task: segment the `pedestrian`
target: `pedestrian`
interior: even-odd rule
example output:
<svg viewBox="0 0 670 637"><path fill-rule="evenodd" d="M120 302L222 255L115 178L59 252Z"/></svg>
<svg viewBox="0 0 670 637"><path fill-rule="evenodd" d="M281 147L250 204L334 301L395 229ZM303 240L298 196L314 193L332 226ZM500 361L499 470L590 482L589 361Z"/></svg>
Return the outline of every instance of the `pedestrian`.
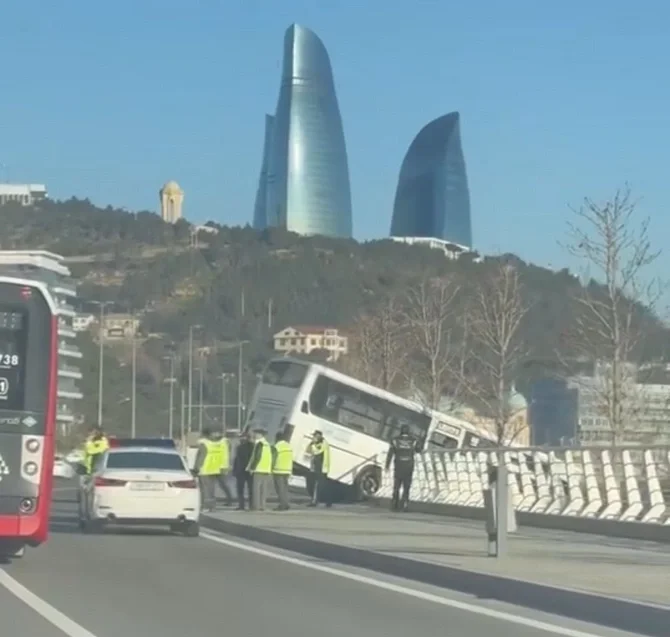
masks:
<svg viewBox="0 0 670 637"><path fill-rule="evenodd" d="M226 444L222 439L221 434L204 428L201 438L198 443L193 473L199 480L201 492L201 500L203 509L209 512L214 511L216 504L216 486L220 479L224 464Z"/></svg>
<svg viewBox="0 0 670 637"><path fill-rule="evenodd" d="M415 464L415 456L419 449L419 444L416 438L411 435L409 425L403 424L400 429L400 434L392 439L386 461L386 470L390 469L391 461L394 465L394 481L392 501L392 510L397 511L401 509L407 512L409 505L409 499ZM400 491L402 487L402 501L400 497Z"/></svg>
<svg viewBox="0 0 670 637"><path fill-rule="evenodd" d="M223 455L221 472L217 477L218 484L225 496L226 500L225 506L230 507L233 503L233 496L228 482L228 478L230 473L230 440L223 434L221 440L223 447Z"/></svg>
<svg viewBox="0 0 670 637"><path fill-rule="evenodd" d="M262 429L256 429L254 432L254 446L252 455L246 470L252 475L252 489L251 508L254 510L264 511L266 506L269 487L272 471L272 450L265 436L266 432Z"/></svg>
<svg viewBox="0 0 670 637"><path fill-rule="evenodd" d="M286 441L286 437L282 433L278 433L275 440L275 444L273 448L273 476L274 484L279 503L277 510L282 511L289 510L289 478L293 470L293 451L290 443Z"/></svg>
<svg viewBox="0 0 670 637"><path fill-rule="evenodd" d="M254 445L248 432L243 432L240 437L240 441L237 448L233 465L233 474L236 481L237 497L238 503L237 510L245 510L247 499L250 507L252 496L252 475L247 469L253 453Z"/></svg>
<svg viewBox="0 0 670 637"><path fill-rule="evenodd" d="M312 442L308 445L307 452L311 457L311 473L310 477L313 485L311 503L307 506L316 507L320 503L324 503L328 509L332 506L331 492L328 482L328 475L330 468L330 448L321 431L317 430L313 433Z"/></svg>

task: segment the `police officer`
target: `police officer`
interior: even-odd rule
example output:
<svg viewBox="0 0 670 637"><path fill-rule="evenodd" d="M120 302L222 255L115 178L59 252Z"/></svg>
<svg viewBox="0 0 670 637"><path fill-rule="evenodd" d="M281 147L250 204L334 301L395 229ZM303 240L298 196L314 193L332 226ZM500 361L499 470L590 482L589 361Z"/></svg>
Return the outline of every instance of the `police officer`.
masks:
<svg viewBox="0 0 670 637"><path fill-rule="evenodd" d="M307 448L307 452L311 457L311 479L313 483L312 499L309 506L315 507L321 502L325 504L328 509L332 506L331 494L328 485L328 475L330 468L330 448L321 431L318 430L313 433L312 441Z"/></svg>
<svg viewBox="0 0 670 637"><path fill-rule="evenodd" d="M252 496L251 508L254 510L265 510L272 471L272 465L273 459L270 445L265 437L265 430L258 429L254 431L254 448L248 465L246 470L252 475Z"/></svg>
<svg viewBox="0 0 670 637"><path fill-rule="evenodd" d="M405 424L400 427L400 434L392 439L386 461L386 470L389 470L392 460L394 464L394 482L392 502L392 510L398 511L401 507L400 498L400 490L402 486L402 509L407 512L412 481L414 471L415 455L419 450L419 442L411 435L409 426Z"/></svg>
<svg viewBox="0 0 670 637"><path fill-rule="evenodd" d="M208 511L214 511L216 504L216 485L220 480L226 460L227 441L223 441L220 433L205 429L199 443L194 464L194 475L198 476L201 490L202 504L203 508ZM229 489L227 495L231 501Z"/></svg>
<svg viewBox="0 0 670 637"><path fill-rule="evenodd" d="M85 454L85 459L84 461L87 474L91 474L98 460L109 448L109 441L100 427L95 427L85 442L84 450Z"/></svg>
<svg viewBox="0 0 670 637"><path fill-rule="evenodd" d="M237 510L244 510L246 505L245 493L251 505L252 477L247 468L253 454L254 444L248 432L243 432L241 436L240 442L237 448L233 465L233 472L236 482L238 505Z"/></svg>
<svg viewBox="0 0 670 637"><path fill-rule="evenodd" d="M223 444L223 451L222 468L218 478L218 482L219 486L224 493L226 500L225 506L231 507L233 503L233 496L227 480L231 470L230 454L230 440L223 434L221 440Z"/></svg>
<svg viewBox="0 0 670 637"><path fill-rule="evenodd" d="M275 488L279 502L279 505L276 510L282 511L289 510L289 478L292 473L293 467L293 451L291 446L282 433L277 433L276 440L273 449L273 476Z"/></svg>

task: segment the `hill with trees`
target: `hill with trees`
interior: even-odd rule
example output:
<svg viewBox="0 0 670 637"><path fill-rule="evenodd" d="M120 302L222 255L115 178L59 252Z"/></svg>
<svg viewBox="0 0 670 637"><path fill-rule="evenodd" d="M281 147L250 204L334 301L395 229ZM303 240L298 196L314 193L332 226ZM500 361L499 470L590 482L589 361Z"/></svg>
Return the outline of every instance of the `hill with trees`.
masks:
<svg viewBox="0 0 670 637"><path fill-rule="evenodd" d="M480 262L468 255L452 261L437 250L385 240L362 243L318 237L305 238L276 228L262 231L209 224L209 231L197 232L185 220L170 226L153 213L97 208L85 199L57 202L47 201L30 208L10 204L0 208L3 231L1 249L46 249L65 255L73 275L79 279L81 311L94 311L90 301L111 301L115 310L139 313L142 322L138 361L138 425L153 432L166 429L168 406L166 379L170 372L167 357L175 356L178 380L175 396L188 384L188 339L191 326L198 355L194 364L194 402L198 402L200 365L203 369L203 403L221 404L221 375L237 373L239 341L245 341L243 365L243 401L250 396L258 374L272 353L271 335L288 325L325 325L338 327L350 333L350 354L337 364L359 377L401 392L413 384L432 405L446 391L504 420L500 391L508 391L511 382L523 391L529 380L545 373L558 373L597 357L663 361L667 356L668 331L631 286L639 268L622 282L615 271L604 286L591 281L585 286L568 270L554 271L528 264L511 254L485 258ZM127 344L110 345L105 352L109 359L104 405L107 427L127 431L129 420L130 373ZM90 423L97 409L97 351L88 335L81 338L85 359L85 413ZM612 342L613 326L603 316L623 315L617 343ZM203 419L207 425L218 421L220 408L206 408ZM229 383L227 403L237 403L236 383ZM626 352L622 351L621 329L627 329ZM236 409L228 409L229 425L235 425Z"/></svg>

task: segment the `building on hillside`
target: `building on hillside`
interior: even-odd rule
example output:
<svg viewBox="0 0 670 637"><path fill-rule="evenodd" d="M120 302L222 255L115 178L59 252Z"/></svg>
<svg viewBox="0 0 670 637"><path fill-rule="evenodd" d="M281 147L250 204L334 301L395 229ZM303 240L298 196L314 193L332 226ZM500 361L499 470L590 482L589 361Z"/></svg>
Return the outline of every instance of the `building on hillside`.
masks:
<svg viewBox="0 0 670 637"><path fill-rule="evenodd" d="M563 380L544 379L535 383L531 390L531 422L534 443L551 445L577 443L588 445L610 445L614 443L628 445L670 444L670 384L640 382L640 377L644 375L638 366L628 364L622 387L622 407L625 423L623 431L614 432L607 414L606 401L608 394L608 364L599 362L594 365L593 373L573 376Z"/></svg>
<svg viewBox="0 0 670 637"><path fill-rule="evenodd" d="M69 269L64 265L62 256L42 250L18 250L16 251L0 251L0 273L9 276L15 276L43 282L47 285L55 300L59 313L58 325L59 342L58 351L59 358L58 381L58 402L57 419L60 425L61 433L67 434L73 424L81 418L76 403L84 397L78 385L82 377L78 364L83 356L76 343L76 334L72 325L76 312L73 303L77 297L76 284L72 281Z"/></svg>
<svg viewBox="0 0 670 637"><path fill-rule="evenodd" d="M273 335L274 350L285 355L296 354L307 354L319 350L328 352L328 361L335 361L348 352L348 336L341 334L337 328L320 326L298 326L289 326Z"/></svg>
<svg viewBox="0 0 670 637"><path fill-rule="evenodd" d="M110 313L103 316L103 338L106 340L114 340L129 339L136 335L139 329L141 322L140 318L136 315L124 313ZM98 327L98 332L101 330Z"/></svg>
<svg viewBox="0 0 670 637"><path fill-rule="evenodd" d="M429 122L414 138L402 162L395 196L390 236L395 237L440 239L471 250L473 244L471 224L470 196L460 130L460 116L458 112L453 112Z"/></svg>
<svg viewBox="0 0 670 637"><path fill-rule="evenodd" d="M161 217L166 223L174 224L182 218L182 210L184 198L184 192L178 184L174 181L169 181L163 186L159 192L160 201Z"/></svg>
<svg viewBox="0 0 670 637"><path fill-rule="evenodd" d="M72 321L72 326L74 331L77 332L87 331L89 329L94 325L97 319L94 314L77 314Z"/></svg>
<svg viewBox="0 0 670 637"><path fill-rule="evenodd" d="M46 186L41 184L8 184L0 183L0 206L10 203L17 203L24 206L29 206L45 199L48 197Z"/></svg>
<svg viewBox="0 0 670 637"><path fill-rule="evenodd" d="M319 235L344 238L352 238L352 208L348 161L342 121L329 56L323 43L313 31L294 23L285 33L283 64L279 96L274 118L265 120L265 145L254 214L254 228L279 227L303 235Z"/></svg>
<svg viewBox="0 0 670 637"><path fill-rule="evenodd" d="M482 259L479 253L467 247L448 241L434 238L418 237L390 237L394 241L404 243L411 245L422 245L431 249L441 250L448 259L455 260L465 255L472 255L472 261L479 263Z"/></svg>

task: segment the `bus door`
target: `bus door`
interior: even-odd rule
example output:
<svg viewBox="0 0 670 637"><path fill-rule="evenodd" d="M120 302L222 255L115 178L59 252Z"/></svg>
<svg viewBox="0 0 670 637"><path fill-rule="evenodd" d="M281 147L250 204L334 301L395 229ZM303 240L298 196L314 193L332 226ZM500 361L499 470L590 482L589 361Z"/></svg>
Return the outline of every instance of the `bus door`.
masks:
<svg viewBox="0 0 670 637"><path fill-rule="evenodd" d="M48 292L25 281L0 277L0 539L25 537L27 543L37 544L46 539L51 495L54 454L54 434L56 403L56 378L57 327L54 307Z"/></svg>

